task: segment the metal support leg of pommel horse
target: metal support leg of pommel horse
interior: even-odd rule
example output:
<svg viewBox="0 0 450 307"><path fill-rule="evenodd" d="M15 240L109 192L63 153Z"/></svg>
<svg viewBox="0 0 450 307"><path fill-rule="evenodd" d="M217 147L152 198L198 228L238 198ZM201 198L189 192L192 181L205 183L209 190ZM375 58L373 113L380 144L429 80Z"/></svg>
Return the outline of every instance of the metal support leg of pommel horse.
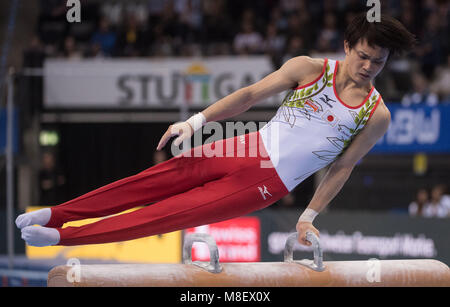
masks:
<svg viewBox="0 0 450 307"><path fill-rule="evenodd" d="M319 239L312 233L307 233L307 238L312 244L314 252L314 260L293 261L293 248L297 241L297 233L293 233L287 238L284 254L284 262L230 263L219 263L219 251L213 238L206 234L195 234L186 236L183 249L183 263L177 264L117 264L103 265L57 266L50 271L48 277L48 287L70 286L93 287L105 286L114 287L126 286L135 287L164 287L168 286L181 287L285 287L318 286L333 287L414 286L450 287L450 268L445 264L433 259L398 260L356 261L337 261L323 262L321 245ZM207 243L210 251L210 262L191 261L191 250L194 242L202 242Z"/></svg>

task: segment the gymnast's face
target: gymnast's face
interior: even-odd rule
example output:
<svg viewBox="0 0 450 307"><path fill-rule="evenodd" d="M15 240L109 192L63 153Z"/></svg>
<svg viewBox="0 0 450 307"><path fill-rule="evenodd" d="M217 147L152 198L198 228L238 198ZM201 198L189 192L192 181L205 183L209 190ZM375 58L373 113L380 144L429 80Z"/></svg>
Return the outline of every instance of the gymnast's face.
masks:
<svg viewBox="0 0 450 307"><path fill-rule="evenodd" d="M358 84L364 84L374 79L381 71L385 65L389 55L389 50L378 46L369 46L366 40L361 40L351 49L350 49L347 41L344 42L344 47L346 54L347 70L350 77Z"/></svg>

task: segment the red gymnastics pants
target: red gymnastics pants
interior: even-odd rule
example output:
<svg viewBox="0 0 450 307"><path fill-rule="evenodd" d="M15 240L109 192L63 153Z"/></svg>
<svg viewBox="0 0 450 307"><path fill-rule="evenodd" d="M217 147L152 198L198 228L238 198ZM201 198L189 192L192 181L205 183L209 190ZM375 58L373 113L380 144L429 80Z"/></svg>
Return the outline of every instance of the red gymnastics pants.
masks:
<svg viewBox="0 0 450 307"><path fill-rule="evenodd" d="M114 182L57 206L51 208L51 220L44 226L56 228L60 234L60 245L68 246L72 245L93 244L123 241L214 223L243 215L267 207L289 193L273 167L265 149L258 132L253 132L244 135L225 139L189 149L190 155L181 154L132 176ZM107 217L96 222L78 227L61 227L65 222L95 217ZM129 213L113 215L122 211L147 204L151 204ZM215 156L205 154L208 150L216 152Z"/></svg>

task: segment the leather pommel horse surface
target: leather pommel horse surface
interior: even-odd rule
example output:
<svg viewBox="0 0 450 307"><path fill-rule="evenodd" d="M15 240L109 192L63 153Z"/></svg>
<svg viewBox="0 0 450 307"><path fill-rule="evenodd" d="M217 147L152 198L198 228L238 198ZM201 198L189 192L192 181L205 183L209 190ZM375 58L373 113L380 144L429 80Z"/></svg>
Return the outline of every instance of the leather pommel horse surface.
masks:
<svg viewBox="0 0 450 307"><path fill-rule="evenodd" d="M293 261L292 256L293 247L298 235L294 233L287 240L283 262L233 263L219 263L218 250L213 239L205 234L197 234L186 236L183 252L183 264L120 264L98 265L82 265L77 268L69 266L57 266L50 271L48 277L48 287L72 286L87 287L200 287L299 287L303 286L348 287L411 286L450 287L450 268L445 264L433 259L401 260L341 261L329 262L322 262L322 252L318 238L312 234L308 234L308 240L313 243L314 253L314 260ZM199 241L207 243L210 249L211 262L191 262L191 252L192 244ZM72 270L79 270L75 275Z"/></svg>

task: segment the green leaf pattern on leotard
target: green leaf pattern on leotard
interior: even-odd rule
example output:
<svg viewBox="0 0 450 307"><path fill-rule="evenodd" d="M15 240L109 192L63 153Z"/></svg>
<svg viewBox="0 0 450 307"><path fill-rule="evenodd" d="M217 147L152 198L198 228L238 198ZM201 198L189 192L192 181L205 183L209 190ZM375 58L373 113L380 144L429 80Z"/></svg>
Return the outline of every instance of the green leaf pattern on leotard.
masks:
<svg viewBox="0 0 450 307"><path fill-rule="evenodd" d="M282 106L298 108L304 108L304 104L306 100L315 96L318 94L330 83L332 87L333 73L329 73L331 66L327 63L326 70L322 79L312 85L309 86L300 90L293 90L289 91L283 100Z"/></svg>
<svg viewBox="0 0 450 307"><path fill-rule="evenodd" d="M351 137L347 139L345 139L343 143L344 145L342 150L338 157L342 155L354 139L362 130L365 126L369 118L371 113L375 106L380 96L376 94L371 97L364 105L360 110L357 116L355 117L354 121L356 125L357 126L353 129L349 129L350 133L351 133Z"/></svg>

